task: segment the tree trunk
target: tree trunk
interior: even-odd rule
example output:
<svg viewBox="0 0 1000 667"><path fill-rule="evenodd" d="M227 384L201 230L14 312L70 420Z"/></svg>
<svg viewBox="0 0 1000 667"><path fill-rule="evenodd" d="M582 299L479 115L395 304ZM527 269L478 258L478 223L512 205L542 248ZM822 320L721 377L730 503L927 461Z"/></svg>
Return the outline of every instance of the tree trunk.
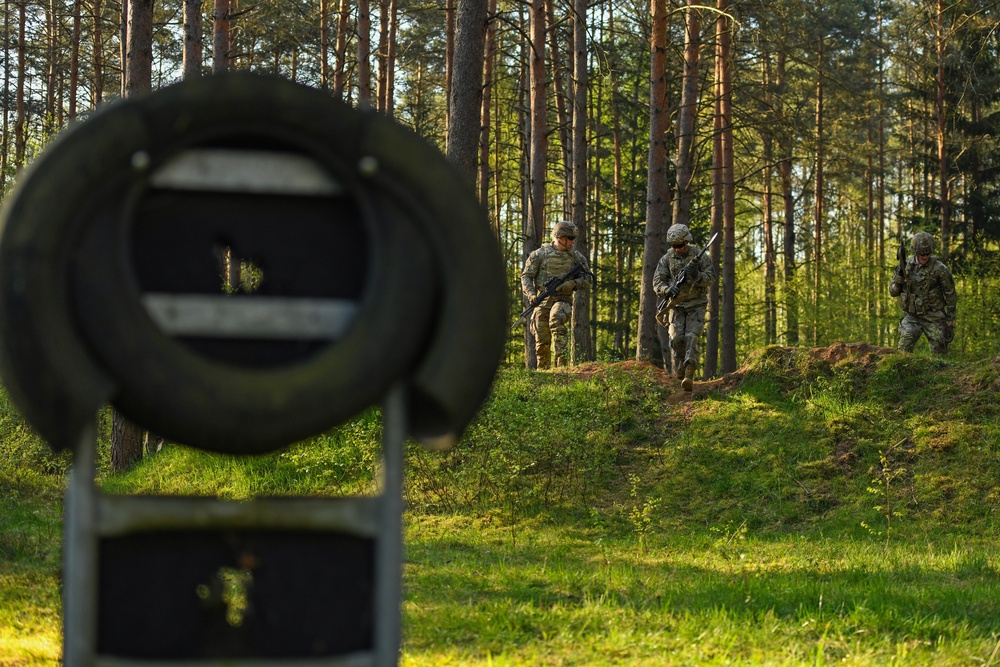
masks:
<svg viewBox="0 0 1000 667"><path fill-rule="evenodd" d="M938 0L935 27L937 63L936 90L936 117L940 214L941 257L946 263L949 258L951 226L951 198L948 174L949 164L946 141L945 75L945 60L946 40L944 20L944 0Z"/></svg>
<svg viewBox="0 0 1000 667"><path fill-rule="evenodd" d="M611 104L614 164L613 169L613 187L614 215L613 219L615 258L614 336L613 347L616 357L624 359L627 352L627 335L629 323L625 316L626 304L625 273L626 256L631 244L627 243L628 233L624 226L622 180L623 165L622 154L622 132L619 103L620 86L618 74L620 63L617 48L612 44L609 54L609 75L611 79ZM609 34L615 34L613 3L609 8Z"/></svg>
<svg viewBox="0 0 1000 667"><path fill-rule="evenodd" d="M217 74L227 72L230 66L230 0L214 0L213 54L213 73Z"/></svg>
<svg viewBox="0 0 1000 667"><path fill-rule="evenodd" d="M57 45L59 25L56 16L55 0L50 0L45 7L45 42L47 66L45 81L45 100L44 123L46 135L53 133L56 125L56 108Z"/></svg>
<svg viewBox="0 0 1000 667"><path fill-rule="evenodd" d="M395 71L397 51L397 40L399 22L398 17L398 0L390 0L389 9L389 33L387 43L385 89L383 93L382 110L388 117L394 117L395 97Z"/></svg>
<svg viewBox="0 0 1000 667"><path fill-rule="evenodd" d="M469 184L474 184L476 179L478 145L481 132L483 65L487 15L487 7L482 0L458 0L452 86L449 92L451 119L448 124L447 149L448 158L466 177Z"/></svg>
<svg viewBox="0 0 1000 667"><path fill-rule="evenodd" d="M119 41L120 53L120 96L126 97L128 50L127 46L128 40L129 12L130 0L121 0L120 29L120 37Z"/></svg>
<svg viewBox="0 0 1000 667"><path fill-rule="evenodd" d="M379 39L376 57L378 65L377 88L377 99L376 108L380 111L385 111L385 98L388 82L387 78L389 26L389 0L379 0Z"/></svg>
<svg viewBox="0 0 1000 667"><path fill-rule="evenodd" d="M319 28L320 32L320 56L319 60L320 72L320 87L324 90L329 89L329 54L330 46L329 31L330 27L329 22L329 12L330 14L329 0L320 0L319 10L320 14Z"/></svg>
<svg viewBox="0 0 1000 667"><path fill-rule="evenodd" d="M763 189L762 195L764 256L765 273L764 290L765 344L770 345L776 343L775 264L773 234L772 185L773 140L772 129L774 125L771 111L773 107L770 64L770 54L765 51L762 66L762 78L765 90L765 122L762 132Z"/></svg>
<svg viewBox="0 0 1000 667"><path fill-rule="evenodd" d="M820 330L820 313L822 278L822 268L823 254L822 241L825 211L824 206L824 172L825 154L824 143L825 139L823 93L824 39L821 35L818 45L815 118L815 182L814 205L814 240L812 326L812 346L818 346L822 338ZM822 3L819 6L822 11Z"/></svg>
<svg viewBox="0 0 1000 667"><path fill-rule="evenodd" d="M485 43L483 82L483 93L479 142L479 174L478 181L480 202L484 209L489 209L489 188L490 182L489 171L491 115L493 74L494 64L496 56L496 29L497 21L496 14L497 0L489 0L487 31ZM497 223L497 230L499 234L499 217Z"/></svg>
<svg viewBox="0 0 1000 667"><path fill-rule="evenodd" d="M570 218L572 214L572 163L571 114L566 105L567 96L564 85L564 73L565 69L562 64L561 49L557 34L553 0L546 0L546 11L549 27L549 51L557 125L556 130L559 135L559 142L562 158L562 172L565 196L563 200L563 217Z"/></svg>
<svg viewBox="0 0 1000 667"><path fill-rule="evenodd" d="M93 108L97 108L103 101L103 80L104 74L103 61L103 13L101 0L93 0L92 53L93 82L91 103Z"/></svg>
<svg viewBox="0 0 1000 667"><path fill-rule="evenodd" d="M667 182L667 135L669 128L669 115L666 79L667 13L665 0L651 0L652 31L651 36L650 102L650 139L649 144L646 219L640 292L637 360L653 362L654 346L657 335L655 317L656 297L652 290L652 279L658 262L664 251L664 240L669 214L669 190Z"/></svg>
<svg viewBox="0 0 1000 667"><path fill-rule="evenodd" d="M143 448L143 431L121 415L117 410L112 410L111 446L110 457L110 472L115 473L124 472L130 469L142 458Z"/></svg>
<svg viewBox="0 0 1000 667"><path fill-rule="evenodd" d="M184 0L184 39L183 62L183 75L185 79L201 75L202 61L202 33L201 0Z"/></svg>
<svg viewBox="0 0 1000 667"><path fill-rule="evenodd" d="M686 15L686 21L682 94L675 131L677 143L676 172L676 190L674 200L673 223L689 225L692 199L691 184L694 171L694 157L693 150L697 111L699 84L698 76L699 68L701 32L700 9L701 0L689 0Z"/></svg>
<svg viewBox="0 0 1000 667"><path fill-rule="evenodd" d="M544 58L546 17L544 0L532 0L530 11L530 27L531 47L529 56L530 160L529 214L525 231L524 259L541 245L545 228L545 182L547 162L546 103L546 75ZM530 353L526 348L526 359L529 369L537 366L532 343ZM529 325L526 347L532 339Z"/></svg>
<svg viewBox="0 0 1000 667"><path fill-rule="evenodd" d="M530 77L532 42L531 23L530 15L525 15L525 6L522 2L518 7L519 62L518 83L518 147L519 151L520 221L521 236L524 240L521 259L523 263L537 243L531 220L532 210L531 201L531 153L532 149L531 128L531 88ZM524 355L526 368L535 368L537 364L534 345L535 341L531 326L526 324L524 328ZM519 288L514 289L520 297L522 307L526 307L527 301Z"/></svg>
<svg viewBox="0 0 1000 667"><path fill-rule="evenodd" d="M132 96L151 89L152 79L152 41L153 7L152 0L130 0L129 9L126 73L126 94ZM110 467L112 472L121 472L129 469L142 457L143 445L143 431L126 420L117 410L112 410L111 459Z"/></svg>
<svg viewBox="0 0 1000 667"><path fill-rule="evenodd" d="M0 195L5 194L10 144L9 122L10 118L10 94L3 96L2 145L0 152ZM11 63L11 48L10 29L12 21L11 14L10 0L4 0L3 28L4 32L4 63ZM4 67L4 91L10 91L11 73L11 67Z"/></svg>
<svg viewBox="0 0 1000 667"><path fill-rule="evenodd" d="M573 204L572 209L572 221L577 227L576 249L586 257L589 253L586 207L588 174L587 165L587 132L588 116L587 101L588 89L586 20L587 10L587 0L574 0L574 30L573 133L572 154L573 158L572 183ZM591 317L588 292L578 291L574 294L573 309L573 363L592 360L591 349ZM593 270L598 268L595 263Z"/></svg>
<svg viewBox="0 0 1000 667"><path fill-rule="evenodd" d="M445 119L446 133L451 121L451 101L450 92L453 88L454 62L453 64L455 45L456 22L455 9L455 2L458 0L446 0L445 13L445 36L446 40L445 61L445 89L446 111Z"/></svg>
<svg viewBox="0 0 1000 667"><path fill-rule="evenodd" d="M784 281L786 328L785 337L787 345L797 345L799 341L798 302L795 275L796 270L794 213L795 205L792 189L792 150L790 140L782 134L781 155L779 166L783 207L783 246L784 266L783 277ZM785 91L785 52L779 52L777 56L777 77L779 120L783 125L788 124L783 112L784 106L783 98Z"/></svg>
<svg viewBox="0 0 1000 667"><path fill-rule="evenodd" d="M358 103L361 108L370 108L371 102L370 32L371 28L370 21L370 7L369 0L358 0L357 5L358 62L357 66L358 76Z"/></svg>
<svg viewBox="0 0 1000 667"><path fill-rule="evenodd" d="M722 33L726 27L721 18L716 17L716 47L714 67L714 82L713 86L714 102L713 127L711 228L712 234L722 235L724 230L723 183L723 145L722 141L723 127L722 104L722 59L721 55ZM718 373L721 313L720 308L721 281L716 281L709 288L707 313L708 317L706 329L706 347L703 378L714 378ZM721 252L722 243L716 243L709 249L713 266L720 267Z"/></svg>
<svg viewBox="0 0 1000 667"><path fill-rule="evenodd" d="M730 20L728 15L722 15L719 20L722 25L719 44L719 53L721 64L721 81L722 85L720 105L722 125L723 226L724 232L722 279L722 311L720 357L720 372L724 374L734 372L737 368L736 354L735 259L735 183L732 117L732 96L730 38ZM729 0L718 0L719 13L728 12Z"/></svg>
<svg viewBox="0 0 1000 667"><path fill-rule="evenodd" d="M16 117L14 129L15 135L15 159L14 164L15 170L20 170L24 165L26 149L26 103L25 99L26 67L26 8L27 0L19 0L18 5L19 14L18 23L18 43L16 93Z"/></svg>
<svg viewBox="0 0 1000 667"><path fill-rule="evenodd" d="M71 42L69 105L68 114L71 121L75 119L77 114L77 101L79 81L79 57L82 32L82 0L73 0L73 20Z"/></svg>
<svg viewBox="0 0 1000 667"><path fill-rule="evenodd" d="M877 260L878 278L876 290L878 294L882 295L886 294L885 254L885 197L886 163L885 111L884 107L885 93L885 50L880 50L878 60L878 80L877 84L878 106L878 188L877 213L878 219L878 256ZM883 40L883 16L880 5L877 27L877 39L880 44ZM885 299L878 299L878 306L877 321L882 322L886 321L885 312ZM878 326L878 345L885 345L883 334L884 327Z"/></svg>
<svg viewBox="0 0 1000 667"><path fill-rule="evenodd" d="M346 64L348 27L349 23L350 9L349 0L341 0L339 5L337 38L335 55L336 61L334 76L334 90L338 96L345 97Z"/></svg>

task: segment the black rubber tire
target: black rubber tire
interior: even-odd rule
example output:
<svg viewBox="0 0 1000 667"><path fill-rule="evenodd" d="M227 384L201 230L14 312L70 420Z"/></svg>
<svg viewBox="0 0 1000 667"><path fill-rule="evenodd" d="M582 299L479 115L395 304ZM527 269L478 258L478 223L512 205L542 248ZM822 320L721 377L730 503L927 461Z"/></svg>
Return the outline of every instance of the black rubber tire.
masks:
<svg viewBox="0 0 1000 667"><path fill-rule="evenodd" d="M364 153L375 157L381 166L373 180L381 191L395 196L405 210L412 211L435 257L434 265L445 288L439 298L430 344L409 383L409 433L433 446L447 446L460 436L488 394L504 351L509 323L506 279L501 253L485 213L475 197L472 185L432 146L422 140L410 140L408 131L385 118L373 119L373 129L365 135Z"/></svg>
<svg viewBox="0 0 1000 667"><path fill-rule="evenodd" d="M37 306L13 318L14 302L3 310L4 339L36 342L8 355L4 381L15 386L31 422L59 448L73 442L59 433L65 414L53 404L71 402L75 413L91 413L109 395L107 380L112 377L111 402L136 423L169 438L204 449L244 454L270 451L338 424L379 400L391 384L407 376L419 360L433 310L435 288L430 253L407 216L389 216L365 203L365 224L373 244L370 275L357 316L346 335L308 361L275 368L245 368L209 360L161 333L141 306L139 289L125 255L129 199L140 197L149 173L178 151L216 141L221 136L259 137L265 143L296 147L333 172L362 203L379 194L352 176L362 157L361 138L370 131L371 115L358 112L317 91L278 79L240 73L185 82L111 107L65 135L19 187L0 249L3 285L29 284ZM136 172L132 158L142 151L150 169ZM59 183L59 197L53 197L53 183Z"/></svg>

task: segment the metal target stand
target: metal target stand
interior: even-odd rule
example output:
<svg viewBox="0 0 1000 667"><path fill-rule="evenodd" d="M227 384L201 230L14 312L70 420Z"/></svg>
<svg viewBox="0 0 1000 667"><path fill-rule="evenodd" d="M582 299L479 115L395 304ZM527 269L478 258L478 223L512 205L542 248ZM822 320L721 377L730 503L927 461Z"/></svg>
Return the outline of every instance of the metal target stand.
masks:
<svg viewBox="0 0 1000 667"><path fill-rule="evenodd" d="M397 664L400 646L401 616L402 511L403 449L406 437L405 390L399 385L390 391L383 404L381 494L375 497L309 498L262 498L244 502L188 497L117 496L103 493L95 486L96 458L96 425L88 428L75 454L65 501L64 558L64 617L74 620L64 630L64 664L82 667L167 667L174 665L205 667L264 667L283 665L302 667L387 667ZM204 531L246 529L345 534L374 540L373 626L369 648L342 655L304 658L225 658L173 659L122 657L103 652L98 630L101 617L100 583L94 574L101 571L100 555L102 540L154 532L168 537L171 531L193 529ZM195 599L197 592L193 588L185 594Z"/></svg>

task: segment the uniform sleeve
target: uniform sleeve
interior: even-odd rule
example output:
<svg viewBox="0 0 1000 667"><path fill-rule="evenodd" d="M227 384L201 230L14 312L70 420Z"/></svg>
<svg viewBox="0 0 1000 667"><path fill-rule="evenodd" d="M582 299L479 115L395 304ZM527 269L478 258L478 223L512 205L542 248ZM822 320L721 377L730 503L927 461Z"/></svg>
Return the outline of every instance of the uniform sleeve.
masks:
<svg viewBox="0 0 1000 667"><path fill-rule="evenodd" d="M530 299L534 297L537 291L536 284L536 280L540 267L539 251L535 249L526 260L521 275L521 289L524 296Z"/></svg>
<svg viewBox="0 0 1000 667"><path fill-rule="evenodd" d="M699 276L696 282L697 286L704 287L712 284L716 279L715 269L710 256L707 252L699 259Z"/></svg>
<svg viewBox="0 0 1000 667"><path fill-rule="evenodd" d="M593 285L593 280L589 265L586 256L582 253L578 251L574 251L574 255L578 263L582 265L588 272L588 274L576 279L575 282L575 289L590 289Z"/></svg>
<svg viewBox="0 0 1000 667"><path fill-rule="evenodd" d="M940 277L941 292L945 307L946 316L950 319L954 319L956 315L958 298L953 276L948 268L942 264L943 270Z"/></svg>
<svg viewBox="0 0 1000 667"><path fill-rule="evenodd" d="M664 292L668 289L673 281L669 265L669 254L664 254L660 259L655 270L653 278L653 292L658 296L664 296Z"/></svg>

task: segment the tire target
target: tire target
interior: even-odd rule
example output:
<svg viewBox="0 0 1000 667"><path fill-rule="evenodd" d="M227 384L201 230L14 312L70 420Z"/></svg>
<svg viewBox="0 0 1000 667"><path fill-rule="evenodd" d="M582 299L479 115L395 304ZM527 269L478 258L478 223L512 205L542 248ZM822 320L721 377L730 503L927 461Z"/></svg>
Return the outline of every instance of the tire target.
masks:
<svg viewBox="0 0 1000 667"><path fill-rule="evenodd" d="M234 73L192 80L107 107L57 139L22 178L3 211L0 252L0 372L12 398L39 433L58 449L74 447L83 427L102 403L110 402L138 424L184 444L221 452L256 453L273 450L341 423L382 398L390 386L403 382L410 388L410 432L429 441L451 440L464 429L487 393L502 352L506 303L502 261L481 210L461 177L436 150L386 118L353 109L316 90L275 78ZM241 281L227 281L238 265Z"/></svg>

